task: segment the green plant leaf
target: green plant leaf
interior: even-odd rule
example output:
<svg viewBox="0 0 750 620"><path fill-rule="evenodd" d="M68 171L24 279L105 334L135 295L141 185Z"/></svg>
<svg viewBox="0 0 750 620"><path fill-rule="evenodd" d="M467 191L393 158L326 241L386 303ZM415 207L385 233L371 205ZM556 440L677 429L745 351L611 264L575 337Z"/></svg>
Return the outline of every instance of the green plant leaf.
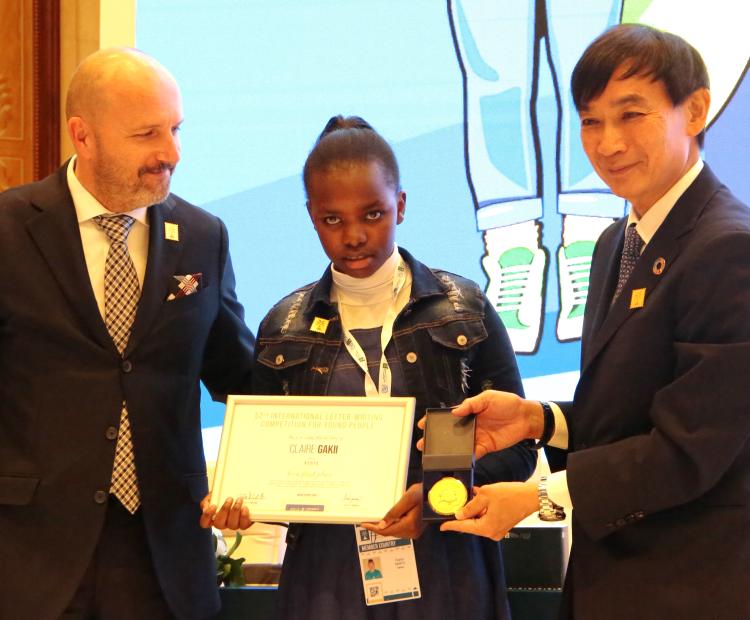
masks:
<svg viewBox="0 0 750 620"><path fill-rule="evenodd" d="M245 558L238 558L230 560L231 569L227 579L225 581L225 585L229 587L240 587L246 585L243 568L242 568Z"/></svg>
<svg viewBox="0 0 750 620"><path fill-rule="evenodd" d="M226 554L216 556L217 568L217 582L227 587L240 587L246 585L243 567L246 558L231 558L232 553L237 549L242 539L241 533L237 532L233 546L229 550Z"/></svg>
<svg viewBox="0 0 750 620"><path fill-rule="evenodd" d="M233 545L226 555L231 556L233 552L237 549L241 542L242 538L242 534L238 531L237 530L235 540Z"/></svg>

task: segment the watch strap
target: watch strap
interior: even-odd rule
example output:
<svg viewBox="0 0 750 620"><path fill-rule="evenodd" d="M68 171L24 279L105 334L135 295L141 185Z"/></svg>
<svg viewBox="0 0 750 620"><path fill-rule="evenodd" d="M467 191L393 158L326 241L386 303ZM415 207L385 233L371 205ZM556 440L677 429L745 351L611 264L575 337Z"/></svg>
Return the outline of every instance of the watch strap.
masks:
<svg viewBox="0 0 750 620"><path fill-rule="evenodd" d="M538 515L540 520L550 522L564 520L566 515L563 507L555 503L549 496L547 490L547 476L542 476L539 481L537 489L538 490L539 510Z"/></svg>

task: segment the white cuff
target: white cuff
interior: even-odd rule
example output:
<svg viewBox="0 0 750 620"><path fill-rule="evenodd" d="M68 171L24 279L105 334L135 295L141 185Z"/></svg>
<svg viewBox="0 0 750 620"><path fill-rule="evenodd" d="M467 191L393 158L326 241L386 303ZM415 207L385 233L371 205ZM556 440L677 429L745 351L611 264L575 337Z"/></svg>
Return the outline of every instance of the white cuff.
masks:
<svg viewBox="0 0 750 620"><path fill-rule="evenodd" d="M548 403L552 410L554 415L555 425L555 431L548 443L549 446L562 449L567 449L569 439L567 422L563 413L559 406L555 403L550 401Z"/></svg>

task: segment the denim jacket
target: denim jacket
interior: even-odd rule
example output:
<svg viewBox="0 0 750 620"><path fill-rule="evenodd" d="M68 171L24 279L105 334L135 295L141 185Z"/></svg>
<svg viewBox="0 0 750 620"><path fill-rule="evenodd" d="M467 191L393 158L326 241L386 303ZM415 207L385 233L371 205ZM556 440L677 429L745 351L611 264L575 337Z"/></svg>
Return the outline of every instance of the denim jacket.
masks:
<svg viewBox="0 0 750 620"><path fill-rule="evenodd" d="M415 422L423 416L425 408L457 405L465 398L486 389L495 389L524 394L510 341L498 315L475 282L447 272L428 268L400 247L400 252L411 271L412 279L410 299L395 321L392 342L402 366L407 388L405 395L416 398ZM276 304L261 322L257 341L253 388L254 394L326 395L337 354L344 351L341 324L336 305L330 301L332 275L329 267L320 280L296 290ZM504 480L526 480L536 465L536 454L522 443L486 456L478 462L475 471L476 484L482 484ZM409 484L421 480L421 454L413 446L409 469ZM323 333L311 330L311 324L317 318L329 321ZM414 427L415 442L421 431Z"/></svg>

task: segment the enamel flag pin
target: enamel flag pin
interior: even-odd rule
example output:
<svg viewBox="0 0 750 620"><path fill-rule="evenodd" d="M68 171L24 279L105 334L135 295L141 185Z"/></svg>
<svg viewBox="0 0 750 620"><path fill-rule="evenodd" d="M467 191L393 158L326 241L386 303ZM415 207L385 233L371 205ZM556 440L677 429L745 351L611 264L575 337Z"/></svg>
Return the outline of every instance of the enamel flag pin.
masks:
<svg viewBox="0 0 750 620"><path fill-rule="evenodd" d="M310 327L310 331L316 332L318 333L325 334L330 321L319 317L315 317Z"/></svg>
<svg viewBox="0 0 750 620"><path fill-rule="evenodd" d="M179 241L179 225L175 223L169 222L164 222L164 231L165 239L176 242Z"/></svg>
<svg viewBox="0 0 750 620"><path fill-rule="evenodd" d="M645 300L646 288L640 288L632 290L630 304L630 309L635 309L644 307Z"/></svg>

